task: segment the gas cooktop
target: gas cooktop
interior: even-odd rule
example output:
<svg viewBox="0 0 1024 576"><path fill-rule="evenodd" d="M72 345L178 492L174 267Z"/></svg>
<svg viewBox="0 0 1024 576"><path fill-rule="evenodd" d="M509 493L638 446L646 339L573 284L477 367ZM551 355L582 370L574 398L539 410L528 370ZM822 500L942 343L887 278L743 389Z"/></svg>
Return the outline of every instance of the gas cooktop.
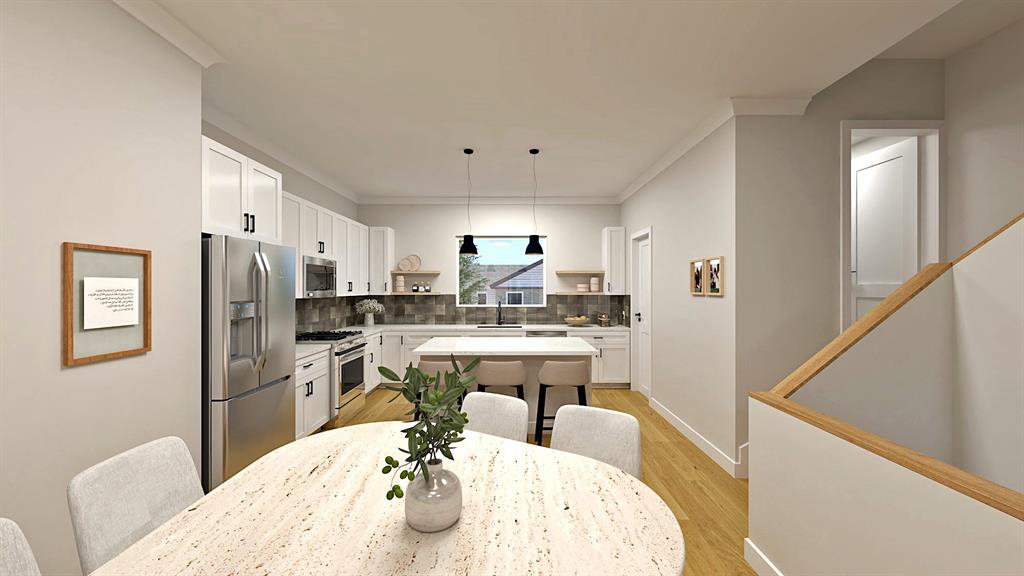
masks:
<svg viewBox="0 0 1024 576"><path fill-rule="evenodd" d="M361 331L314 331L296 334L296 341L338 341L362 335Z"/></svg>

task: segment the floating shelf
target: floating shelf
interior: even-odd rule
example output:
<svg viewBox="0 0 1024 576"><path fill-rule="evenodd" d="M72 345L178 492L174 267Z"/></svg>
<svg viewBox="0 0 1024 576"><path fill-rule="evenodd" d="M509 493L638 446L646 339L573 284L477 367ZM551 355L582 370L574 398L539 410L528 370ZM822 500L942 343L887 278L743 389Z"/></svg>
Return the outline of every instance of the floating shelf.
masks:
<svg viewBox="0 0 1024 576"><path fill-rule="evenodd" d="M391 273L393 275L439 275L441 271L426 270L410 271L392 270Z"/></svg>
<svg viewBox="0 0 1024 576"><path fill-rule="evenodd" d="M601 276L606 273L602 270L556 270L556 275L591 276Z"/></svg>
<svg viewBox="0 0 1024 576"><path fill-rule="evenodd" d="M589 292L567 291L560 291L555 293L556 295L561 296L598 296L609 295L603 292Z"/></svg>
<svg viewBox="0 0 1024 576"><path fill-rule="evenodd" d="M439 292L413 292L409 291L401 292L393 292L389 295L394 296L442 296L447 294Z"/></svg>

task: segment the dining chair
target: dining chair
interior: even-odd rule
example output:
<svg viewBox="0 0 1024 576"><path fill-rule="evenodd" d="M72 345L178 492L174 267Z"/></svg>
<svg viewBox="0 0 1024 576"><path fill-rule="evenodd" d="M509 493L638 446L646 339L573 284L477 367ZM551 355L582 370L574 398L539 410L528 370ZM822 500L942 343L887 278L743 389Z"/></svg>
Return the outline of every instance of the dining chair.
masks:
<svg viewBox="0 0 1024 576"><path fill-rule="evenodd" d="M518 399L525 400L525 385L527 378L526 370L522 361L494 361L486 360L479 363L474 373L478 390L485 393L489 387L510 387L515 388Z"/></svg>
<svg viewBox="0 0 1024 576"><path fill-rule="evenodd" d="M31 549L23 533L17 523L7 518L0 518L0 574L7 576L40 576L40 571Z"/></svg>
<svg viewBox="0 0 1024 576"><path fill-rule="evenodd" d="M469 421L465 428L477 432L523 442L527 442L528 426L528 406L525 400L512 396L482 392L473 392L468 394L463 403L462 409L468 416Z"/></svg>
<svg viewBox="0 0 1024 576"><path fill-rule="evenodd" d="M554 418L546 415L545 408L547 389L553 387L573 387L577 390L579 406L587 406L586 385L590 382L591 374L591 361L551 361L544 362L538 374L539 387L538 394L537 412L535 422L535 441L537 445L542 445L543 430L552 430L552 428L544 425L545 420Z"/></svg>
<svg viewBox="0 0 1024 576"><path fill-rule="evenodd" d="M639 479L641 471L641 438L639 422L634 416L621 412L586 406L564 405L556 413L550 448L589 457L617 467Z"/></svg>
<svg viewBox="0 0 1024 576"><path fill-rule="evenodd" d="M83 574L90 573L203 496L200 480L188 448L182 439L175 437L164 437L131 449L99 463L76 475L70 482L67 494L72 524Z"/></svg>

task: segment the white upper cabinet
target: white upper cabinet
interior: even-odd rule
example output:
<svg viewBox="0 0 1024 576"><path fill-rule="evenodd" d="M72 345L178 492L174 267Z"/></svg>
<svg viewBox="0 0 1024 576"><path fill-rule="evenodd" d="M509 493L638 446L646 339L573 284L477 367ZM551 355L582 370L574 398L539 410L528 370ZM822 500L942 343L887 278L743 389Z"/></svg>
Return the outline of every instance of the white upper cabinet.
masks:
<svg viewBox="0 0 1024 576"><path fill-rule="evenodd" d="M395 234L393 229L389 227L374 227L369 228L369 271L370 294L379 295L391 294L391 272L394 262L394 244Z"/></svg>
<svg viewBox="0 0 1024 576"><path fill-rule="evenodd" d="M208 233L244 237L276 243L280 243L281 229L281 217L282 179L279 173L203 135L202 140L202 230Z"/></svg>
<svg viewBox="0 0 1024 576"><path fill-rule="evenodd" d="M303 279L302 268L302 258L300 246L301 212L303 205L302 200L283 191L281 209L281 244L295 249L295 275L296 285L295 292L296 298L302 298L303 294L302 283Z"/></svg>
<svg viewBox="0 0 1024 576"><path fill-rule="evenodd" d="M624 227L605 227L602 231L602 262L604 273L604 293L609 294L627 294L626 281L627 277L626 270L626 233Z"/></svg>
<svg viewBox="0 0 1024 576"><path fill-rule="evenodd" d="M332 222L333 244L334 257L337 265L337 282L336 295L343 296L350 292L348 273L348 261L349 257L348 244L348 234L350 220L339 215L335 215Z"/></svg>
<svg viewBox="0 0 1024 576"><path fill-rule="evenodd" d="M365 295L369 293L369 274L368 270L369 234L368 227L355 221L348 221L347 242L348 255L346 265L346 281L344 285L345 290L344 294L353 295Z"/></svg>
<svg viewBox="0 0 1024 576"><path fill-rule="evenodd" d="M301 241L302 255L330 259L335 259L334 245L335 241L333 232L334 222L336 215L328 210L308 202L304 202L302 211L301 224Z"/></svg>

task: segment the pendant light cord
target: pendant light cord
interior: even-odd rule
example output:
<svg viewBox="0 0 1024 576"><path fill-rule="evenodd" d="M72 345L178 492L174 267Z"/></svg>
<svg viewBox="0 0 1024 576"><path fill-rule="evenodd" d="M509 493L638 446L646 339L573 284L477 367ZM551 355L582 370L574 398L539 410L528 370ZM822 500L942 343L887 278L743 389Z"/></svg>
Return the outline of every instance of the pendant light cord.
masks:
<svg viewBox="0 0 1024 576"><path fill-rule="evenodd" d="M534 230L534 234L538 234L538 229L536 211L538 184L536 168L536 163L537 155L532 153L532 160L533 182L534 187L533 192L533 212Z"/></svg>
<svg viewBox="0 0 1024 576"><path fill-rule="evenodd" d="M469 233L472 234L472 226L470 206L472 187L472 182L470 164L471 152L466 154L467 166L467 218Z"/></svg>

